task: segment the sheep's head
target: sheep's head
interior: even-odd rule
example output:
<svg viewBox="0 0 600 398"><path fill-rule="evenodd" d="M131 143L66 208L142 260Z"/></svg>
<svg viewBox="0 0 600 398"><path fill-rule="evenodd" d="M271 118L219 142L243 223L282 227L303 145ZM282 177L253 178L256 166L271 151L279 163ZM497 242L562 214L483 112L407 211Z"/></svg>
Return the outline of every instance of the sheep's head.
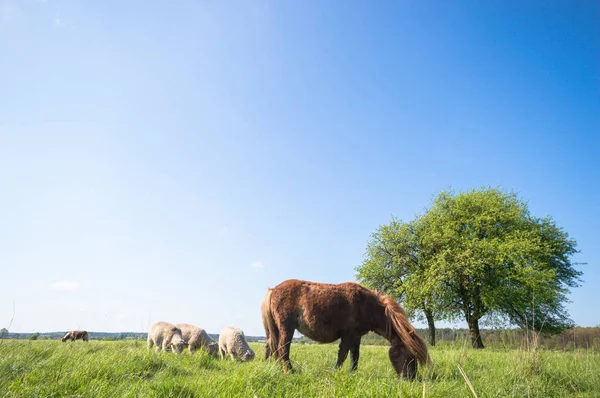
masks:
<svg viewBox="0 0 600 398"><path fill-rule="evenodd" d="M171 342L168 346L173 352L177 353L181 353L188 345L188 343L182 339L178 339L178 340Z"/></svg>
<svg viewBox="0 0 600 398"><path fill-rule="evenodd" d="M241 357L242 361L252 361L254 358L255 354L253 350L249 348Z"/></svg>
<svg viewBox="0 0 600 398"><path fill-rule="evenodd" d="M208 343L207 349L208 353L213 356L217 356L219 350L218 345L218 344L214 342L209 344Z"/></svg>

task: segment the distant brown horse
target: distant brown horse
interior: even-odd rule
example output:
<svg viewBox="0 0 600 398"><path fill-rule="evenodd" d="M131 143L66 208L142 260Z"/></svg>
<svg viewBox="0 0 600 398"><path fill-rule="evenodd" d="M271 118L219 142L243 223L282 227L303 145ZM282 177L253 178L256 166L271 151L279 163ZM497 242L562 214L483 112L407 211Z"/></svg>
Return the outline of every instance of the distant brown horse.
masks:
<svg viewBox="0 0 600 398"><path fill-rule="evenodd" d="M68 332L65 336L62 337L61 341L64 342L68 340L74 341L80 339L86 342L89 340L89 334L87 331L75 330L77 331L72 331Z"/></svg>
<svg viewBox="0 0 600 398"><path fill-rule="evenodd" d="M262 317L266 335L266 358L272 357L283 361L285 371L291 370L290 356L290 346L295 328L306 337L321 343L330 343L341 338L336 366L341 368L350 350L351 358L351 370L356 370L358 362L361 337L371 330L390 341L389 358L397 374L407 378L415 378L417 371L417 361L423 365L431 363L425 343L417 334L402 307L391 298L370 290L357 283L327 284L296 280L288 280L268 290L262 302Z"/></svg>

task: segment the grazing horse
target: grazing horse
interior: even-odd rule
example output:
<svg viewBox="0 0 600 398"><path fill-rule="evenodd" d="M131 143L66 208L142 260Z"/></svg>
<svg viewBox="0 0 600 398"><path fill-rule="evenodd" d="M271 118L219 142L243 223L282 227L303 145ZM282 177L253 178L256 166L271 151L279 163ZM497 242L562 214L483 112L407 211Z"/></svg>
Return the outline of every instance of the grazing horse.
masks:
<svg viewBox="0 0 600 398"><path fill-rule="evenodd" d="M272 357L282 361L286 372L292 369L289 357L291 343L295 329L307 337L321 343L330 343L341 338L336 367L341 367L350 351L351 357L351 370L357 369L361 337L371 330L387 339L391 344L389 351L389 358L397 374L407 378L415 378L417 371L417 361L423 365L431 363L425 343L417 334L402 307L392 298L368 289L357 283L326 284L297 280L288 280L267 291L262 303L261 312L266 335L266 358Z"/></svg>
<svg viewBox="0 0 600 398"><path fill-rule="evenodd" d="M68 332L65 336L62 337L61 341L64 342L68 340L74 341L80 339L86 342L89 340L89 334L87 331L75 330L77 331L72 331Z"/></svg>

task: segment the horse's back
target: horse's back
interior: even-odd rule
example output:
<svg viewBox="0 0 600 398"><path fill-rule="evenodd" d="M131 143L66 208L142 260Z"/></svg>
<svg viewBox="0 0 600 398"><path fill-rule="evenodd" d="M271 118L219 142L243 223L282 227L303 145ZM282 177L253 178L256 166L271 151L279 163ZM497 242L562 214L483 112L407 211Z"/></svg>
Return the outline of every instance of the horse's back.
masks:
<svg viewBox="0 0 600 398"><path fill-rule="evenodd" d="M336 308L349 306L354 307L360 303L368 300L374 296L373 292L358 283L348 282L337 284L331 284L292 279L283 282L272 289L272 300L288 302L290 306L316 306L322 308L336 307Z"/></svg>
<svg viewBox="0 0 600 398"><path fill-rule="evenodd" d="M366 334L368 327L364 319L371 301L373 301L373 292L356 283L350 282L338 284L329 284L298 280L287 280L273 288L271 302L274 315L280 325L292 325L304 335L316 341L325 343L334 341L339 338L344 331L351 329L361 333L363 328Z"/></svg>

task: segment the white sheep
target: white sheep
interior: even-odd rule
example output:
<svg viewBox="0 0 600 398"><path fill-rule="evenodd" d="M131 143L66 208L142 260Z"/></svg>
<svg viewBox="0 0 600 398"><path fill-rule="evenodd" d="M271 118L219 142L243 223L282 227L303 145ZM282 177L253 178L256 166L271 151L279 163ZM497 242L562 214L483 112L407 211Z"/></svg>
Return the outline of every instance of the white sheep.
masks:
<svg viewBox="0 0 600 398"><path fill-rule="evenodd" d="M254 359L255 353L249 346L242 330L233 326L229 326L222 330L219 336L219 350L221 358L224 359L226 354L230 355L232 360L235 360L237 356L243 361L250 361Z"/></svg>
<svg viewBox="0 0 600 398"><path fill-rule="evenodd" d="M174 325L166 322L156 322L148 333L147 344L149 350L155 344L157 353L161 349L166 352L170 349L174 352L179 353L187 346L187 342L183 339L181 330Z"/></svg>
<svg viewBox="0 0 600 398"><path fill-rule="evenodd" d="M216 356L218 352L218 344L210 338L205 330L201 328L194 325L188 324L177 324L176 327L180 329L182 333L182 338L188 343L188 347L191 353L198 349L203 348L211 355Z"/></svg>

